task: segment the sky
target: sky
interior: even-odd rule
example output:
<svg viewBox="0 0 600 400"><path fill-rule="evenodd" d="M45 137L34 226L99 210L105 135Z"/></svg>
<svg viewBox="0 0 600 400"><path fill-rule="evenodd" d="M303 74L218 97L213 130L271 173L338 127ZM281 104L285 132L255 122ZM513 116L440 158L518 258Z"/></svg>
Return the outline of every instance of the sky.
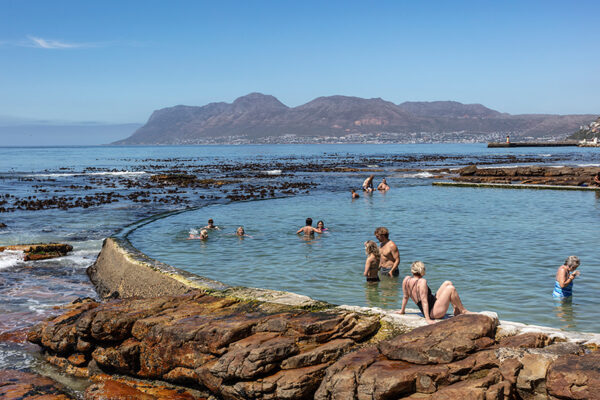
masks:
<svg viewBox="0 0 600 400"><path fill-rule="evenodd" d="M0 120L38 120L67 122L144 123L154 110L181 104L198 106L217 101L230 102L253 91L270 94L292 108L320 96L342 95L384 99L393 102L451 100L467 103L479 103L496 110L509 113L600 114L600 1L397 1L289 1L285 0L255 1L133 1L0 0Z"/></svg>

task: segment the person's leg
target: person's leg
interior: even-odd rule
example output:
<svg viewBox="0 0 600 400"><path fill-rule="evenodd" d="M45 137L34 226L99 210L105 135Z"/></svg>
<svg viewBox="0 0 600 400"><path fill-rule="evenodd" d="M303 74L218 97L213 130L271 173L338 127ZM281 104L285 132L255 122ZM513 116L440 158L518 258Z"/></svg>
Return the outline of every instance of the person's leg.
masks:
<svg viewBox="0 0 600 400"><path fill-rule="evenodd" d="M454 310L454 315L457 315L468 312L462 303L457 291L451 281L445 281L438 290L436 294L436 301L432 311L430 314L433 318L442 318L446 313L451 303Z"/></svg>

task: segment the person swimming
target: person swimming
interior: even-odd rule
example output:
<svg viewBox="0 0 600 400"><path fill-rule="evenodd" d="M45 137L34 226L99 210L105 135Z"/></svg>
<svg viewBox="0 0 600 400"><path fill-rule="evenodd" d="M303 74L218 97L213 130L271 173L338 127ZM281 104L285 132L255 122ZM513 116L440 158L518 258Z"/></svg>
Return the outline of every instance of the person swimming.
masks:
<svg viewBox="0 0 600 400"><path fill-rule="evenodd" d="M205 228L201 230L199 236L197 230L193 229L191 229L188 238L188 240L195 240L199 239L200 240L204 240L208 239L208 232Z"/></svg>
<svg viewBox="0 0 600 400"><path fill-rule="evenodd" d="M358 193L356 193L355 189L351 189L351 193L352 199L355 199L360 197Z"/></svg>
<svg viewBox="0 0 600 400"><path fill-rule="evenodd" d="M404 315L408 299L411 298L423 314L428 324L434 323L433 319L440 319L444 317L451 303L452 304L455 316L469 312L463 305L456 289L453 285L451 281L445 281L440 287L435 295L433 295L424 277L426 271L424 263L420 261L414 261L411 266L411 270L412 276L406 276L402 282L403 297L401 309L398 313Z"/></svg>
<svg viewBox="0 0 600 400"><path fill-rule="evenodd" d="M365 249L365 253L367 257L365 264L365 267L363 275L366 277L366 282L379 282L380 280L378 275L380 259L379 249L377 243L371 240L364 243Z"/></svg>
<svg viewBox="0 0 600 400"><path fill-rule="evenodd" d="M320 219L317 223L317 228L321 230L321 231L325 231L328 230L328 229L324 227L324 222L321 220Z"/></svg>
<svg viewBox="0 0 600 400"><path fill-rule="evenodd" d="M580 259L576 256L569 256L565 261L565 263L558 268L553 292L552 293L553 297L558 298L567 298L572 296L573 280L580 275L580 272L575 270L580 266Z"/></svg>

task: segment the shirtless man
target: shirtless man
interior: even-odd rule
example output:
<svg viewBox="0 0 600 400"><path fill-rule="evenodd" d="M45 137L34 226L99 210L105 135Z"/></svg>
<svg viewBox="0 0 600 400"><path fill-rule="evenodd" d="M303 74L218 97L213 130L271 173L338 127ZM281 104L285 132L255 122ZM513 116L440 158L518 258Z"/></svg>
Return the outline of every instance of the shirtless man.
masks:
<svg viewBox="0 0 600 400"><path fill-rule="evenodd" d="M204 229L211 229L220 230L220 228L219 227L214 225L214 223L213 219L209 219L208 221L208 225L203 228Z"/></svg>
<svg viewBox="0 0 600 400"><path fill-rule="evenodd" d="M368 193L373 191L373 183L374 175L370 175L369 177L365 179L362 185L362 189Z"/></svg>
<svg viewBox="0 0 600 400"><path fill-rule="evenodd" d="M355 199L360 197L358 193L355 192L355 189L351 189L351 193L352 199Z"/></svg>
<svg viewBox="0 0 600 400"><path fill-rule="evenodd" d="M382 191L386 191L390 189L390 188L386 181L386 178L383 178L381 183L378 185L377 190Z"/></svg>
<svg viewBox="0 0 600 400"><path fill-rule="evenodd" d="M296 233L298 234L302 233L306 236L314 236L314 233L322 233L322 229L312 227L312 217L311 219L310 217L306 219L306 225L298 230Z"/></svg>
<svg viewBox="0 0 600 400"><path fill-rule="evenodd" d="M374 233L380 244L380 271L387 274L391 277L400 275L398 267L400 262L400 256L399 251L395 243L389 239L389 232L387 228L383 227L377 227Z"/></svg>

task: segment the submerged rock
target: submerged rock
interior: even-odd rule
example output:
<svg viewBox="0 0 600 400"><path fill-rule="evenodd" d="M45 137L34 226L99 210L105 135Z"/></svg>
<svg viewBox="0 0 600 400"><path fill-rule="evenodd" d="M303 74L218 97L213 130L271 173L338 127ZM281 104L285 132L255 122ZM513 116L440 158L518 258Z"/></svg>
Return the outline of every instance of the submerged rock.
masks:
<svg viewBox="0 0 600 400"><path fill-rule="evenodd" d="M69 400L74 398L67 394L65 388L61 385L46 377L31 373L14 370L0 370L0 398L5 399L36 400Z"/></svg>

